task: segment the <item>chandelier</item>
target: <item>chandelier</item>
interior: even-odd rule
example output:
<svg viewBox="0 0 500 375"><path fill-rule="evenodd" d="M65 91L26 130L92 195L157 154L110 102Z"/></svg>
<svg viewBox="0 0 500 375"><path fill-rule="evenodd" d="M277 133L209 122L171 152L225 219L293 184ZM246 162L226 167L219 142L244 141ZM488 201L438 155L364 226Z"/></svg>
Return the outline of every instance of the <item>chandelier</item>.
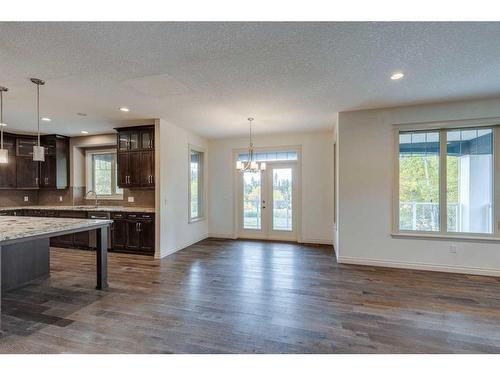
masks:
<svg viewBox="0 0 500 375"><path fill-rule="evenodd" d="M236 169L242 171L250 171L254 172L266 170L266 162L258 162L254 160L254 152L252 140L252 122L255 118L248 118L249 124L249 140L248 157L247 161L236 161Z"/></svg>

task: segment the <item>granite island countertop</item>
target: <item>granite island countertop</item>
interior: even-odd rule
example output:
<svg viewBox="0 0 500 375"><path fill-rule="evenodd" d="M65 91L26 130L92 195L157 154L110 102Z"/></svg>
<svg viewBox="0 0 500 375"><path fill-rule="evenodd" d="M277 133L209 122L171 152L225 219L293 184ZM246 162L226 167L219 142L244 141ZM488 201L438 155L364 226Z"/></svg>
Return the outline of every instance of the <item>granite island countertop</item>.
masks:
<svg viewBox="0 0 500 375"><path fill-rule="evenodd" d="M19 240L30 240L30 238L49 237L52 235L58 235L67 232L75 232L96 229L111 224L113 220L81 219L55 218L25 217L12 216L0 217L0 228L3 228L0 232L0 246Z"/></svg>
<svg viewBox="0 0 500 375"><path fill-rule="evenodd" d="M151 207L120 206L99 206L97 207L89 205L69 206L62 206L35 205L31 206L22 206L0 207L0 211L8 211L24 209L41 210L50 210L73 211L81 211L104 212L128 212L151 213L155 213L155 208Z"/></svg>

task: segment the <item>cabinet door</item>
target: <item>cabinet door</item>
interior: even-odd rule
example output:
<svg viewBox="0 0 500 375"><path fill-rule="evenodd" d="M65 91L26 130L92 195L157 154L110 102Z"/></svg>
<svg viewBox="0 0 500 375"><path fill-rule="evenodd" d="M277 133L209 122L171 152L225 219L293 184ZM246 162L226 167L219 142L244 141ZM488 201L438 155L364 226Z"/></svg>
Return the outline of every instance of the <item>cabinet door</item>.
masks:
<svg viewBox="0 0 500 375"><path fill-rule="evenodd" d="M74 235L72 234L69 234L60 236L50 238L50 245L56 247L60 246L61 247L73 247L74 245Z"/></svg>
<svg viewBox="0 0 500 375"><path fill-rule="evenodd" d="M90 246L90 232L88 231L84 232L79 232L74 234L74 245L78 247L82 247L87 248Z"/></svg>
<svg viewBox="0 0 500 375"><path fill-rule="evenodd" d="M140 241L139 222L136 220L127 220L127 247L125 247L129 250L139 250L140 248Z"/></svg>
<svg viewBox="0 0 500 375"><path fill-rule="evenodd" d="M40 162L40 187L51 187L56 188L56 156L46 156L45 162Z"/></svg>
<svg viewBox="0 0 500 375"><path fill-rule="evenodd" d="M118 151L126 151L129 149L130 133L127 131L120 131L118 134Z"/></svg>
<svg viewBox="0 0 500 375"><path fill-rule="evenodd" d="M39 167L38 162L34 161L29 157L16 157L16 178L17 188L26 188L30 189L39 187L39 183L38 179L39 171L38 172Z"/></svg>
<svg viewBox="0 0 500 375"><path fill-rule="evenodd" d="M15 139L8 137L4 137L4 149L8 150L8 164L0 164L0 188L16 188L16 169L15 146Z"/></svg>
<svg viewBox="0 0 500 375"><path fill-rule="evenodd" d="M142 177L144 174L143 169L143 165L141 165L142 157L142 152L130 152L128 155L129 159L128 160L128 171L129 179L128 177L129 186L141 186L143 182Z"/></svg>
<svg viewBox="0 0 500 375"><path fill-rule="evenodd" d="M138 130L132 130L130 131L129 132L129 148L127 148L131 151L138 150L140 147L140 131Z"/></svg>
<svg viewBox="0 0 500 375"><path fill-rule="evenodd" d="M127 221L122 219L117 219L115 218L113 222L112 229L112 241L114 249L125 249L127 244Z"/></svg>
<svg viewBox="0 0 500 375"><path fill-rule="evenodd" d="M32 157L33 153L33 146L37 145L37 139L33 138L18 138L17 141L17 156L23 156Z"/></svg>
<svg viewBox="0 0 500 375"><path fill-rule="evenodd" d="M129 176L129 153L118 153L117 157L118 169L118 186L122 188L126 187L128 186Z"/></svg>
<svg viewBox="0 0 500 375"><path fill-rule="evenodd" d="M142 222L141 220L139 230L140 228L141 244L141 250L145 252L150 253L154 252L155 246L155 234L154 221L147 220Z"/></svg>
<svg viewBox="0 0 500 375"><path fill-rule="evenodd" d="M141 186L154 186L154 151L142 151L141 154L141 160L140 164L141 170L140 169L141 177L140 182Z"/></svg>
<svg viewBox="0 0 500 375"><path fill-rule="evenodd" d="M141 130L141 149L145 150L150 149L154 149L154 128L149 128L147 129Z"/></svg>

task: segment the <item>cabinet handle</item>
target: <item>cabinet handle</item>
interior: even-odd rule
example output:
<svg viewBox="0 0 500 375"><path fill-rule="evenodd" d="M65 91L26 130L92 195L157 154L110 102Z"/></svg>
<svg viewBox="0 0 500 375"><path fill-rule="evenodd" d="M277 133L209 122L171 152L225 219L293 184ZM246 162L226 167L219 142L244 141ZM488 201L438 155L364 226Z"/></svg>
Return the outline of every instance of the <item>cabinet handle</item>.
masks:
<svg viewBox="0 0 500 375"><path fill-rule="evenodd" d="M36 177L35 180L35 184L38 185L38 177Z"/></svg>

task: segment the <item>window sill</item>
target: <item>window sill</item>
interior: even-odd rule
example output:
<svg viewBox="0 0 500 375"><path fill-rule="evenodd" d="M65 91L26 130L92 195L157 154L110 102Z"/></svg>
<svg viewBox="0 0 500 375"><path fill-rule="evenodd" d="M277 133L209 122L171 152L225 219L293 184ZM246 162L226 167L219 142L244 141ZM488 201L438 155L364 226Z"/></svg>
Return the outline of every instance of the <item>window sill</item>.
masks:
<svg viewBox="0 0 500 375"><path fill-rule="evenodd" d="M500 237L486 236L462 235L441 234L423 233L406 233L391 233L391 237L396 238L407 238L420 239L443 240L447 240L471 242L500 242Z"/></svg>
<svg viewBox="0 0 500 375"><path fill-rule="evenodd" d="M205 217L201 217L197 218L189 219L188 222L190 224L202 221L206 220L205 219Z"/></svg>

